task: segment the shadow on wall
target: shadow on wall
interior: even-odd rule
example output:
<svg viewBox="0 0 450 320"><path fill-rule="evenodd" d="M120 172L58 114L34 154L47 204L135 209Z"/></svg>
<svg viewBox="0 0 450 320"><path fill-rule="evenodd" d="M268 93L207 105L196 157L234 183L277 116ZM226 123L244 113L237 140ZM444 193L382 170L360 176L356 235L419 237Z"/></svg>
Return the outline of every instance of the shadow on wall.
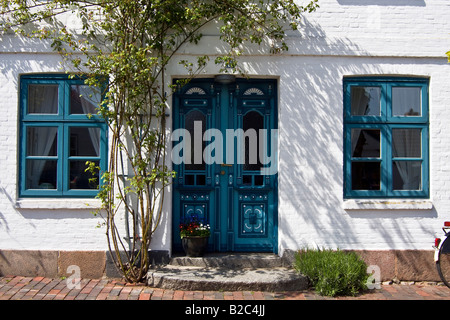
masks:
<svg viewBox="0 0 450 320"><path fill-rule="evenodd" d="M340 5L344 5L367 6L418 6L423 7L421 6L426 6L426 4L424 0L337 0L337 1Z"/></svg>
<svg viewBox="0 0 450 320"><path fill-rule="evenodd" d="M24 38L17 37L12 34L3 35L0 42L0 52L3 54L0 60L1 75L9 80L14 81L14 84L18 85L19 75L25 73L36 72L35 70L39 70L38 72L56 72L63 73L67 70L64 70L61 64L61 59L59 54L53 51L49 43L42 40L34 39L29 39L25 42ZM18 52L22 54L20 56L16 54ZM42 52L42 55L36 54Z"/></svg>
<svg viewBox="0 0 450 320"><path fill-rule="evenodd" d="M0 88L3 99L0 106L2 115L8 121L14 121L13 126L4 126L0 128L0 135L9 137L2 144L0 151L10 153L1 159L0 166L4 169L0 179L0 226L2 232L6 232L12 243L16 241L22 245L27 242L32 244L32 248L41 246L33 239L40 239L39 242L48 237L49 241L57 242L49 230L60 230L65 237L71 237L63 231L70 228L72 223L74 231L81 220L92 219L92 229L95 230L99 217L94 217L91 209L69 210L27 209L18 208L16 203L18 166L17 160L19 133L18 129L19 109L19 78L21 74L27 74L35 72L50 73L61 73L65 71L61 68L59 53L34 54L39 50L43 52L48 49L44 44L33 49L32 45L16 37L3 36L0 42L0 51L2 55L0 62L0 80L2 84ZM41 229L43 224L37 220L47 220L45 229ZM21 52L23 48L24 54L15 54L14 50ZM11 127L17 128L15 132L11 131ZM61 228L61 222L66 226Z"/></svg>
<svg viewBox="0 0 450 320"><path fill-rule="evenodd" d="M0 42L0 52L3 56L0 60L0 93L6 92L10 97L2 95L3 99L0 105L1 115L11 121L15 123L11 126L0 127L0 136L11 136L0 148L0 153L7 148L12 155L0 160L0 166L4 168L8 166L9 170L5 170L0 178L0 226L5 238L9 238L10 243L0 244L0 249L13 243L25 248L39 248L40 244L36 243L36 239L46 243L41 247L59 247L64 241L92 245L88 242L94 243L93 246L101 249L106 247L105 227L96 228L104 222L102 217L92 215L95 209L84 205L81 200L80 204L65 209L64 201L68 199L61 199L54 209L51 202L48 209L40 208L38 203L34 209L30 199L25 208L21 208L17 202L18 160L19 132L19 87L20 75L34 73L64 73L61 57L58 53L53 52L51 47L46 43L36 40L25 40L12 35L3 37ZM160 227L158 234L168 229L167 225L170 221L164 217L164 221ZM137 205L136 201L131 200L132 205ZM85 239L88 235L92 235L92 239ZM122 231L125 239L126 231ZM10 131L12 126L16 131ZM163 213L166 217L167 210ZM21 52L18 55L15 51Z"/></svg>
<svg viewBox="0 0 450 320"><path fill-rule="evenodd" d="M273 68L269 73L280 76L279 125L280 133L279 176L280 204L279 217L283 231L281 247L290 248L320 241L320 245L327 246L341 245L363 247L360 239L369 239L371 235L367 235L367 229L372 230L374 238L382 237L384 242L395 248L399 238L405 243L414 243L414 234L402 228L403 220L437 217L436 210L422 211L370 212L346 212L341 209L343 194L343 141L342 76L347 75L382 74L384 70L375 63L383 58L358 57L364 50L344 37L330 41L321 28L304 20L304 28L301 35L294 38L301 43L299 47L307 52L303 57L283 56L265 56L262 61L257 57L247 65L248 74L262 74L257 70L267 70L268 61ZM5 55L0 61L0 67L3 76L14 81L17 89L18 75L32 70L55 71L55 54L33 55L31 60L17 60L17 54ZM89 210L84 210L82 214L73 211L56 215L50 210L19 210L23 218L29 224L28 229L35 228L33 221L37 219L47 219L56 226L62 218L77 223L79 219L94 219ZM3 204L10 201L11 205L0 208L0 224L6 224L2 228L13 233L18 227L7 228L7 219L19 211L14 207L15 187L10 181L16 181L15 174L10 174L7 185L0 183L0 196ZM369 4L380 5L425 5L423 0L372 0ZM342 5L357 5L360 0L337 0ZM352 57L330 57L335 51ZM420 231L434 233L425 226L419 225ZM0 51L12 45L1 41ZM290 225L286 221L294 221L300 224ZM411 59L411 64L423 62ZM358 230L357 225L364 226L362 231ZM401 63L399 58L394 63ZM21 220L13 217L16 222ZM298 243L299 239L305 243Z"/></svg>
<svg viewBox="0 0 450 320"><path fill-rule="evenodd" d="M280 135L279 140L279 225L281 229L279 239L281 247L292 249L308 245L346 249L370 247L370 239L384 243L392 249L407 244L414 246L418 241L410 230L403 229L405 220L437 217L437 210L409 210L381 211L346 211L342 210L343 189L343 77L347 75L383 75L387 68L379 65L380 61L384 64L402 64L400 60L391 61L387 58L358 57L364 50L344 37L329 43L323 30L306 22L306 28L302 31L314 40L298 38L300 42L304 41L309 53L301 56L270 57L271 67L269 74L280 75L279 120ZM249 63L250 73L258 74L260 70L267 70L267 63ZM324 53L336 50L351 57L330 56ZM434 230L430 230L425 226L417 226L422 232L433 234ZM412 59L411 64L422 62Z"/></svg>

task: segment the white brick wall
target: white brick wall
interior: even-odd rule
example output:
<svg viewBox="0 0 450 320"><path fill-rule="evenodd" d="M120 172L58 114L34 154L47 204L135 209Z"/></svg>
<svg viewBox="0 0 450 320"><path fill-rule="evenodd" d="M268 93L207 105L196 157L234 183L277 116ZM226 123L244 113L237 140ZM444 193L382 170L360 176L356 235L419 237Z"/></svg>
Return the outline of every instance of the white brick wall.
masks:
<svg viewBox="0 0 450 320"><path fill-rule="evenodd" d="M303 22L304 28L300 33L291 33L289 39L290 49L288 53L276 56L254 54L254 48L250 48L241 61L251 76L279 78L279 126L280 130L279 163L279 250L300 248L303 244L369 250L406 249L431 249L435 232L440 235L440 227L445 219L450 220L450 135L450 67L444 54L450 49L450 2L446 0L375 0L366 5L361 0L320 0L321 8L316 12L306 16ZM343 159L342 78L347 75L374 75L413 75L430 77L430 166L431 200L424 205L413 202L399 205L372 204L383 209L349 210L343 199L342 175ZM47 46L15 39L8 39L0 44L0 169L0 249L65 250L106 250L104 229L95 227L100 220L83 207L84 201L71 200L70 204L58 201L21 201L17 199L17 154L18 78L20 74L38 72L60 72L59 57L51 53ZM157 249L170 250L170 214L166 219L152 244ZM199 47L185 47L184 53L192 54L209 52L216 47L217 40L211 31ZM211 76L218 72L216 66L208 66L204 76ZM170 71L175 76L185 73L177 64ZM167 213L172 206L167 202Z"/></svg>
<svg viewBox="0 0 450 320"><path fill-rule="evenodd" d="M448 110L448 99L450 92L446 79L450 73L450 67L445 60L433 59L419 60L384 58L365 58L295 57L284 62L289 65L298 64L298 72L290 72L286 79L282 77L280 85L280 123L282 130L282 136L280 144L280 243L281 249L298 247L303 245L339 247L343 249L431 249L435 231L439 234L443 221L450 218L450 210L447 206L448 180L446 160L450 154L447 146L450 141L450 132L445 124L450 114ZM342 146L342 79L344 75L371 74L422 75L431 77L430 90L430 107L431 201L424 205L416 201L394 205L377 205L387 209L365 210L346 210L343 202L342 171L343 159ZM296 89L296 94L291 96L292 88ZM315 75L311 75L315 70L320 72Z"/></svg>
<svg viewBox="0 0 450 320"><path fill-rule="evenodd" d="M0 58L0 117L1 121L0 132L0 166L1 170L0 179L0 249L33 250L102 250L106 248L104 230L96 228L99 219L93 216L90 209L86 209L85 200L74 200L57 202L45 199L18 201L17 196L18 148L18 80L20 74L38 72L61 72L58 55L52 54L23 54L1 53Z"/></svg>

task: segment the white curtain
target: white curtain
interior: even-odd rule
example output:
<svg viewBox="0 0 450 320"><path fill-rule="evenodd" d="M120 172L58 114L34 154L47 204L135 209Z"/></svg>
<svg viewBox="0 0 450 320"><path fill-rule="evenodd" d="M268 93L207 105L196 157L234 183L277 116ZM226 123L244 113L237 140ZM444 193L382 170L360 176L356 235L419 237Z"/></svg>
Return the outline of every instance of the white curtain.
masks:
<svg viewBox="0 0 450 320"><path fill-rule="evenodd" d="M392 87L392 104L393 116L420 116L421 94L421 88L415 87Z"/></svg>
<svg viewBox="0 0 450 320"><path fill-rule="evenodd" d="M406 117L421 116L421 89L416 87L392 87L392 104L393 116L402 116ZM392 134L393 138L393 149L394 157L421 157L421 134L420 129L394 129ZM416 190L420 188L421 176L421 170L417 166L417 162L413 161L396 161L397 168L403 181L403 185L401 190Z"/></svg>
<svg viewBox="0 0 450 320"><path fill-rule="evenodd" d="M72 86L72 90L74 90L80 96L81 104L83 110L85 114L93 113L99 106L100 100L100 96L99 92L94 91L95 89L85 85L80 85L76 86ZM89 127L89 133L92 144L96 152L97 156L101 155L99 149L100 147L100 129L96 128Z"/></svg>
<svg viewBox="0 0 450 320"><path fill-rule="evenodd" d="M393 129L392 138L393 136L393 156L398 158L415 157L421 157L421 134L420 129ZM416 190L420 187L421 175L421 170L417 170L417 161L395 161L398 171L403 182L402 190Z"/></svg>
<svg viewBox="0 0 450 320"><path fill-rule="evenodd" d="M366 91L364 87L352 87L351 90L351 110L352 115L365 115L368 107L370 98ZM361 129L352 129L351 134L351 141L352 147L351 145L352 157L360 135Z"/></svg>
<svg viewBox="0 0 450 320"><path fill-rule="evenodd" d="M56 85L56 91L54 85L30 85L28 98L30 108L34 113L49 114L54 114L58 106L58 91ZM27 136L27 155L48 156L58 131L56 127L28 127ZM46 161L33 160L27 168L29 170L27 173L27 180L29 188L56 188L56 186L40 186L40 180Z"/></svg>

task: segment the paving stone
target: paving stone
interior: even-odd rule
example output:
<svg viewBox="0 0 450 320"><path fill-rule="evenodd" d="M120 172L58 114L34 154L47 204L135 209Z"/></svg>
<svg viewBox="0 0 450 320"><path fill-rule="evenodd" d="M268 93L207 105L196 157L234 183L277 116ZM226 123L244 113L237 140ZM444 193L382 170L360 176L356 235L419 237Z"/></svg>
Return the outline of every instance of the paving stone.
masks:
<svg viewBox="0 0 450 320"><path fill-rule="evenodd" d="M93 280L85 279L81 280L81 289L68 289L65 280L45 278L5 277L0 277L0 300L123 300L229 300L233 301L268 300L450 300L450 289L445 286L433 284L400 284L382 285L380 289L366 291L355 297L322 297L310 289L295 291L274 292L245 290L230 291L216 290L187 290L152 288L141 284L128 284L112 279Z"/></svg>

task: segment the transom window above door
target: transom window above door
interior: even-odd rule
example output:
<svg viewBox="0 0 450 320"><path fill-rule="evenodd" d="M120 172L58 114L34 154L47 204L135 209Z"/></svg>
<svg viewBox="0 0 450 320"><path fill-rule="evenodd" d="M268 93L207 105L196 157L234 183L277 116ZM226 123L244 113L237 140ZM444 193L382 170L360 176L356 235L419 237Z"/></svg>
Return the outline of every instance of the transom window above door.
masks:
<svg viewBox="0 0 450 320"><path fill-rule="evenodd" d="M386 78L367 77L363 78L344 78L344 194L346 198L415 198L429 198L429 192L429 130L428 79L420 78Z"/></svg>
<svg viewBox="0 0 450 320"><path fill-rule="evenodd" d="M100 181L100 172L94 175L86 170L86 162L91 162L103 172L106 168L107 146L107 127L105 121L96 113L102 100L102 89L97 89L85 85L83 80L73 80L64 75L30 75L20 77L20 170L19 181L21 197L31 196L46 197L93 197L97 194Z"/></svg>

